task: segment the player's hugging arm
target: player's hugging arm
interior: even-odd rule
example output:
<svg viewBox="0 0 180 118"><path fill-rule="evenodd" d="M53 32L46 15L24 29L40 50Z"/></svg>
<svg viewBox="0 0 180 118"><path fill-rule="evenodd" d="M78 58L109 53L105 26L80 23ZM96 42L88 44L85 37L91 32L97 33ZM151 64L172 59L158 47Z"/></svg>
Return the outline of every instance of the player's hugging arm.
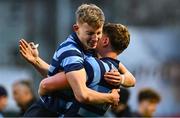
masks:
<svg viewBox="0 0 180 118"><path fill-rule="evenodd" d="M117 105L119 101L118 98L119 100L119 95L117 91L115 90L112 91L112 93L102 93L95 91L91 89L86 86L86 73L84 69L79 69L81 70L73 71L66 73L66 76L69 83L72 89L76 99L78 101L81 103L90 104L102 104L106 103L113 104Z"/></svg>
<svg viewBox="0 0 180 118"><path fill-rule="evenodd" d="M70 87L65 75L66 74L62 71L63 72L60 72L52 76L48 77L44 79L40 82L39 89L38 91L39 95L44 96L42 95L47 95L53 92L65 89L70 89Z"/></svg>
<svg viewBox="0 0 180 118"><path fill-rule="evenodd" d="M127 87L131 87L135 86L136 81L135 77L130 73L132 72L128 72L130 71L121 63L119 65L119 69L122 74L121 82L120 82L122 86Z"/></svg>
<svg viewBox="0 0 180 118"><path fill-rule="evenodd" d="M104 76L104 79L110 84L116 86L121 86L119 85L126 87L131 87L135 86L136 80L134 76L128 71L130 70L126 70L128 69L121 63L119 65L119 71L115 70L111 70L110 72L106 72ZM119 72L120 70L120 74Z"/></svg>

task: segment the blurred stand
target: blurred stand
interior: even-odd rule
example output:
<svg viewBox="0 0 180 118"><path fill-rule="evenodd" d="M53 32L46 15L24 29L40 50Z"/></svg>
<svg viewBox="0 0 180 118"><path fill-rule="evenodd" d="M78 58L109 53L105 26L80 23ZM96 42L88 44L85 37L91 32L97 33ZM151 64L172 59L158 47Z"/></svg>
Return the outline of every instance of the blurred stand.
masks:
<svg viewBox="0 0 180 118"><path fill-rule="evenodd" d="M133 87L131 92L132 94L130 100L130 104L134 110L135 109L139 106L135 103L137 103L136 98L138 91L142 88L146 87L150 87L156 90L160 93L161 93L162 99L155 114L155 115L166 116L171 116L173 113L176 117L176 114L179 115L180 109L179 105L180 105L179 97L180 95L178 92L179 88L178 83L180 83L180 80L177 78L180 78L180 68L179 63L180 55L178 50L180 50L179 43L180 45L180 40L178 40L179 36L180 36L178 32L180 31L179 28L167 27L158 27L155 29L151 27L152 28L142 27L139 28L135 27L129 27L132 40L131 41L130 45L124 53L118 58L134 73L135 77L136 75L137 83L134 89Z"/></svg>

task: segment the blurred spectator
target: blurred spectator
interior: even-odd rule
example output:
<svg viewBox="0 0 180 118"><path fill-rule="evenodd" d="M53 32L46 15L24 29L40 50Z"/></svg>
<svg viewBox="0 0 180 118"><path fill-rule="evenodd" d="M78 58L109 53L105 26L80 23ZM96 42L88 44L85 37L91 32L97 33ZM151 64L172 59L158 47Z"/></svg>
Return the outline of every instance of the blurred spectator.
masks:
<svg viewBox="0 0 180 118"><path fill-rule="evenodd" d="M116 106L112 107L110 111L109 112L108 114L107 112L107 117L108 115L112 117L112 116L117 117L131 117L132 115L131 109L130 108L128 104L128 101L130 94L129 90L124 88L120 88L120 93L119 91L120 97L120 101L118 105L119 106Z"/></svg>
<svg viewBox="0 0 180 118"><path fill-rule="evenodd" d="M155 91L149 88L145 88L141 90L140 91L138 95L138 111L134 113L134 116L139 117L152 117L154 112L156 111L157 106L161 99L159 94Z"/></svg>
<svg viewBox="0 0 180 118"><path fill-rule="evenodd" d="M16 102L16 103L19 107L21 111L20 114L20 116L23 116L24 112L34 103L36 99L34 94L33 91L30 81L26 80L20 80L22 81L15 82L13 85L13 95L14 99Z"/></svg>
<svg viewBox="0 0 180 118"><path fill-rule="evenodd" d="M7 105L7 99L8 101L7 93L6 89L2 86L0 84L0 118L3 118L2 112Z"/></svg>

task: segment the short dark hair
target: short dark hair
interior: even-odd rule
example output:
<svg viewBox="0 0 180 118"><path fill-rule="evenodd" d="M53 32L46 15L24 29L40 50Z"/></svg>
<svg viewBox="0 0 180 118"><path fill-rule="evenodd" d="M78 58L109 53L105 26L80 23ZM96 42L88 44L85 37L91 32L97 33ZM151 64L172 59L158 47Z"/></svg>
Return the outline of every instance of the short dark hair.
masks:
<svg viewBox="0 0 180 118"><path fill-rule="evenodd" d="M7 91L1 84L0 86L0 97L3 96L7 96L8 94L7 95Z"/></svg>
<svg viewBox="0 0 180 118"><path fill-rule="evenodd" d="M118 54L119 54L125 50L128 46L130 42L130 35L128 30L127 27L123 26L125 25L112 23L107 23L105 24L104 25L103 30L103 34L107 35L109 37L110 41L113 51L114 51Z"/></svg>
<svg viewBox="0 0 180 118"><path fill-rule="evenodd" d="M155 91L153 89L149 88L145 88L141 90L140 91L138 95L138 101L139 103L143 101L144 100L150 100L148 101L159 103L161 99L160 95Z"/></svg>

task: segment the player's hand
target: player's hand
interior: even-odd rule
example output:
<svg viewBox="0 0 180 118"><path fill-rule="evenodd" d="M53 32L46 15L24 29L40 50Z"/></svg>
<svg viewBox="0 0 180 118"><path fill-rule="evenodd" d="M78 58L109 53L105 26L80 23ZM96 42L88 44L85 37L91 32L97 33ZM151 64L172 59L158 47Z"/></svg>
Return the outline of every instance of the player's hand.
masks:
<svg viewBox="0 0 180 118"><path fill-rule="evenodd" d="M117 106L119 104L120 96L119 91L120 93L120 89L113 89L111 93L113 96L113 101L114 101L112 105L113 106Z"/></svg>
<svg viewBox="0 0 180 118"><path fill-rule="evenodd" d="M20 53L24 59L31 63L32 63L39 57L39 53L37 49L38 46L36 45L32 42L28 43L23 39L22 38L19 42L19 49Z"/></svg>
<svg viewBox="0 0 180 118"><path fill-rule="evenodd" d="M110 72L106 72L104 76L104 78L106 81L107 82L112 85L115 86L120 86L122 79L122 75L117 71L119 70L115 70L113 68Z"/></svg>

